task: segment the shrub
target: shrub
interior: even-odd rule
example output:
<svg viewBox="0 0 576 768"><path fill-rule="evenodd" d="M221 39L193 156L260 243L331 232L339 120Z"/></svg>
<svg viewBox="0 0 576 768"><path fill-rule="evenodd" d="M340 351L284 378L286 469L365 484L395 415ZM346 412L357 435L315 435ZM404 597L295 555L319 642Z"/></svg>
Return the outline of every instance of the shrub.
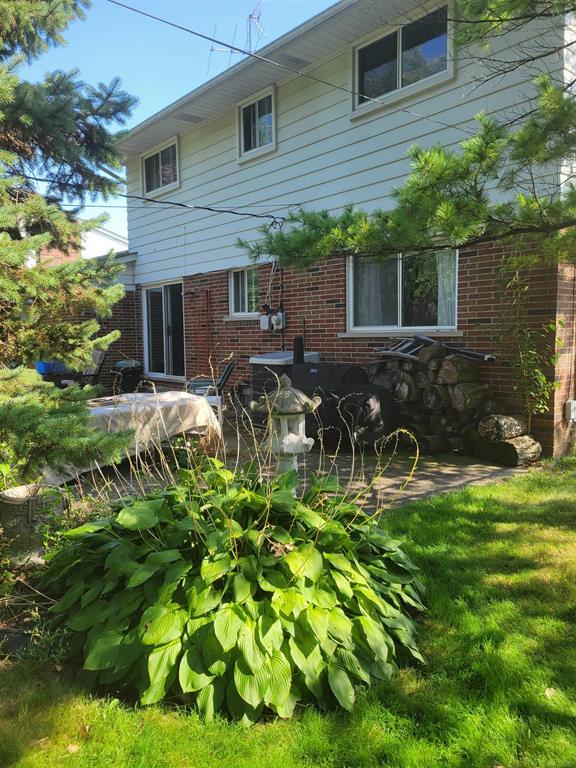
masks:
<svg viewBox="0 0 576 768"><path fill-rule="evenodd" d="M116 516L94 521L67 532L67 544L50 556L44 587L60 598L51 610L57 623L72 632L72 652L81 657L86 675L96 683L139 696L141 704L152 704L168 697L195 704L207 719L218 710L252 723L266 708L282 717L290 717L297 703L314 701L324 708L338 703L347 710L353 706L356 685L391 677L399 652L421 659L415 643L415 627L407 611L422 608L414 566L374 519L347 498L333 478L311 478L310 490L299 500L293 496L297 473L291 472L265 484L250 466L235 475L211 458L196 470L181 470L180 484L136 501L120 502L113 507Z"/></svg>

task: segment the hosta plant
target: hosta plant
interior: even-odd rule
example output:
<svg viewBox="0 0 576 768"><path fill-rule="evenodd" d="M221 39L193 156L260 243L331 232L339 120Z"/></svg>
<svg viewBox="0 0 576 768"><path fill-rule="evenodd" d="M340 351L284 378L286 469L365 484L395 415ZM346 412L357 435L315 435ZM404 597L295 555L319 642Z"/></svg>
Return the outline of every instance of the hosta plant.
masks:
<svg viewBox="0 0 576 768"><path fill-rule="evenodd" d="M213 459L197 469L181 471L180 484L136 501L118 502L110 516L68 531L66 544L50 557L43 586L59 599L51 609L56 623L72 632L71 650L81 658L83 669L97 684L137 695L143 705L167 699L194 704L208 718L218 711L251 723L266 711L289 718L298 703L353 708L356 686L367 686L374 680L386 680L393 674L399 653L421 659L415 643L415 625L407 614L422 609L414 565L376 521L349 500L332 478L312 478L309 490L300 498L294 498L295 472L265 483L250 469L233 474Z"/></svg>

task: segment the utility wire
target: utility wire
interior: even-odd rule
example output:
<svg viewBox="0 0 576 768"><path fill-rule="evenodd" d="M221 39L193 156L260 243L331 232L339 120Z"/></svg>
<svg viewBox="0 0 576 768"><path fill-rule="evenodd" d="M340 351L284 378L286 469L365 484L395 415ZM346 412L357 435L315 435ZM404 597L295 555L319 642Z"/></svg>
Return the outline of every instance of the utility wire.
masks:
<svg viewBox="0 0 576 768"><path fill-rule="evenodd" d="M372 97L341 85L338 85L290 66L281 63L260 54L246 50L197 31L142 10L128 5L118 0L106 0L110 3L161 23L180 30L210 42L255 59L332 88L361 98L366 101L385 105L389 102L377 97ZM435 118L421 114L405 107L396 106L396 109L417 118L429 121L449 129L459 130L467 135L474 135L473 132L458 125L452 125Z"/></svg>
<svg viewBox="0 0 576 768"><path fill-rule="evenodd" d="M271 213L263 213L261 214L245 211L193 204L170 200L157 200L138 195L116 192L115 196L152 203L159 205L165 205L193 210L199 210L217 213L223 213L248 218L264 219L269 220L272 227L278 227L287 220L285 217L275 215ZM54 180L21 174L17 174L22 178L31 181L51 184L56 184ZM63 182L59 185L66 186L75 186L72 184L67 184Z"/></svg>

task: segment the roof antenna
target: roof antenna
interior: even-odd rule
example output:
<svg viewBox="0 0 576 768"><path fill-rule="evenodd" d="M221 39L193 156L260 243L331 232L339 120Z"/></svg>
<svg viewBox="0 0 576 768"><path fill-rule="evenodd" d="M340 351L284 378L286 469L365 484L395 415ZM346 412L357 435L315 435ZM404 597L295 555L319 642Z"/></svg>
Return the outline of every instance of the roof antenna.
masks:
<svg viewBox="0 0 576 768"><path fill-rule="evenodd" d="M247 17L247 33L246 42L244 48L249 53L253 53L257 48L261 38L267 36L262 26L261 21L262 8L266 0L259 0ZM213 52L229 52L228 66L230 66L233 55L240 53L228 47L215 47L213 44L210 48L207 71L207 76L209 74ZM232 45L235 44L239 25L235 25L234 34L232 40ZM214 28L213 38L216 38L217 24Z"/></svg>

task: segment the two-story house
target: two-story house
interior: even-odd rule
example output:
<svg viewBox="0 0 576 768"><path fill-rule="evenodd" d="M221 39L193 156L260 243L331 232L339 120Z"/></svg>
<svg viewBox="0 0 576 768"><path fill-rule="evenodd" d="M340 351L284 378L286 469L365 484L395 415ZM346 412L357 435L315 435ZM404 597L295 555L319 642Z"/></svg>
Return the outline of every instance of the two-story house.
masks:
<svg viewBox="0 0 576 768"><path fill-rule="evenodd" d="M290 346L293 335L304 335L307 349L319 352L324 360L367 362L375 357L373 349L392 339L418 332L499 355L499 362L483 372L497 392L510 393L510 377L500 340L501 299L496 277L504 246L494 244L421 257L369 262L360 258L334 258L302 272L278 269L273 261L253 266L237 244L237 238L258 238L257 226L300 205L310 210L338 210L348 203L367 210L387 207L392 189L401 184L410 168L406 150L413 144L456 147L473 125L473 117L483 109L490 115L514 114L526 107L533 91L529 75L520 69L486 88L474 88L481 64L469 51L456 50L447 4L410 1L342 0L261 50L260 60L249 56L135 127L120 141L127 163L128 194L148 199L129 201L128 222L130 252L136 255L127 281L129 290L115 324L127 333L115 351L142 359L150 378L176 387L233 353L237 361L236 376L247 379L249 356ZM561 384L550 412L537 420L535 431L549 453L565 451L570 430L562 415L563 402L573 395L573 311L574 275L571 268L534 269L529 314L535 324L563 317L568 340L555 371ZM284 335L261 328L259 313L262 303L284 307L287 323ZM414 294L423 269L433 276L424 302ZM564 78L561 58L543 63L555 78ZM495 54L508 49L514 41L507 36L495 40ZM537 24L522 31L525 40L543 34ZM547 34L565 34L547 21Z"/></svg>

